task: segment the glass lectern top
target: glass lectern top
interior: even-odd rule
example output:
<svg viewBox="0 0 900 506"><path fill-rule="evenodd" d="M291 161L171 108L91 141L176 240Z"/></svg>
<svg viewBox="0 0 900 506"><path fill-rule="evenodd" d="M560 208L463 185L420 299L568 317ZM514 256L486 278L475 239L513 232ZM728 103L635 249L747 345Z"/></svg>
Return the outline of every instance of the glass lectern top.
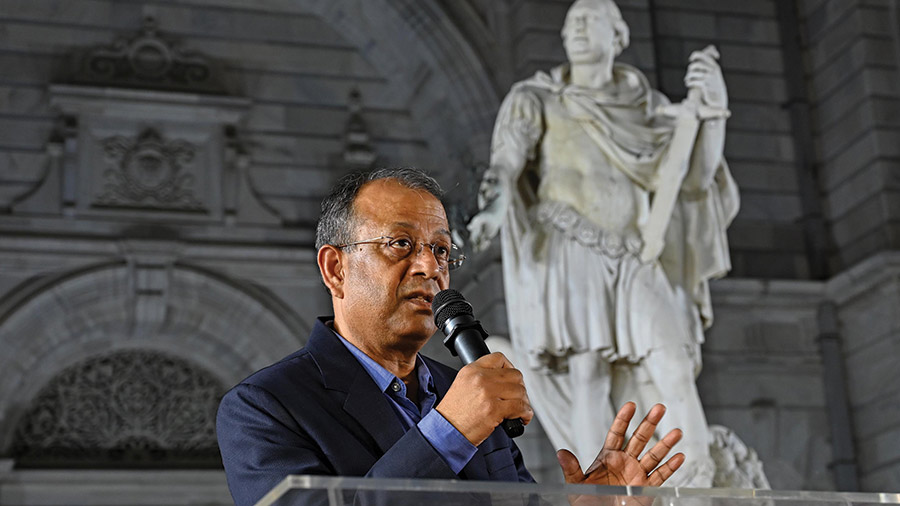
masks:
<svg viewBox="0 0 900 506"><path fill-rule="evenodd" d="M880 504L900 504L900 493L858 493L735 489L706 489L618 487L600 486L462 481L458 480L380 479L352 477L310 476L292 475L287 477L258 502L257 506L291 506L310 505L333 506L359 505L494 506L620 506L792 506L835 505L862 506Z"/></svg>

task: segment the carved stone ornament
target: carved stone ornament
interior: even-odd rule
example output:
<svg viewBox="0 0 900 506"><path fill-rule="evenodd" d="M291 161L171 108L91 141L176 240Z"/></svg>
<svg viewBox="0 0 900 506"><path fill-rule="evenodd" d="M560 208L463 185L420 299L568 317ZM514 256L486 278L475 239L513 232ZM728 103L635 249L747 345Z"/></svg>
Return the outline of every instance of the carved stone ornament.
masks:
<svg viewBox="0 0 900 506"><path fill-rule="evenodd" d="M78 84L100 84L117 86L214 93L226 93L217 64L198 53L184 50L159 35L157 19L146 17L140 32L130 37L122 37L114 41L111 45L98 47L76 54L73 63L75 70L72 81Z"/></svg>
<svg viewBox="0 0 900 506"><path fill-rule="evenodd" d="M20 467L88 466L99 467L130 465L139 467L168 466L180 464L216 465L218 453L215 434L215 417L217 406L224 389L216 380L182 360L153 351L131 350L116 352L93 358L65 370L42 389L17 426L12 453Z"/></svg>
<svg viewBox="0 0 900 506"><path fill-rule="evenodd" d="M371 137L365 121L362 116L362 96L358 89L353 89L349 95L348 106L350 115L346 125L344 137L345 143L343 154L343 159L346 166L354 170L369 169L374 163L378 155L372 146Z"/></svg>
<svg viewBox="0 0 900 506"><path fill-rule="evenodd" d="M95 200L95 206L119 206L187 210L202 210L204 206L194 195L192 186L196 178L184 169L194 158L196 147L188 142L179 140L167 141L154 129L148 129L135 138L120 136L111 137L101 141L106 157L113 167L104 172L105 182L102 193Z"/></svg>

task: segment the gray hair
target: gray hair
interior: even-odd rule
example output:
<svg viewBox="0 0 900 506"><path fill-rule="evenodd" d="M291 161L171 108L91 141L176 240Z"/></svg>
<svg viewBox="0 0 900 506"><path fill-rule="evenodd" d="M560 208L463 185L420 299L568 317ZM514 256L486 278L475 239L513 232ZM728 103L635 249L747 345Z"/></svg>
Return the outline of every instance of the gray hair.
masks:
<svg viewBox="0 0 900 506"><path fill-rule="evenodd" d="M352 235L356 226L356 218L353 204L360 190L365 184L382 179L392 179L410 189L427 191L438 199L442 198L442 191L436 180L419 169L411 167L401 167L399 168L385 168L348 174L339 180L321 204L321 213L316 232L316 250L327 244L338 245L353 242Z"/></svg>

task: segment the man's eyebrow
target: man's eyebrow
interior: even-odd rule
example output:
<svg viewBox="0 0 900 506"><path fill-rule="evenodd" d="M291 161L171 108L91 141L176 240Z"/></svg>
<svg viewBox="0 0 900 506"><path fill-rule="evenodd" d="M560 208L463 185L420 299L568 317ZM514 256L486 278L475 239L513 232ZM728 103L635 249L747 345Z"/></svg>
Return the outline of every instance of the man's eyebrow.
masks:
<svg viewBox="0 0 900 506"><path fill-rule="evenodd" d="M413 229L417 228L416 225L406 222L395 222L392 226L392 228L398 228ZM436 233L442 235L451 236L450 230L442 228L436 231Z"/></svg>

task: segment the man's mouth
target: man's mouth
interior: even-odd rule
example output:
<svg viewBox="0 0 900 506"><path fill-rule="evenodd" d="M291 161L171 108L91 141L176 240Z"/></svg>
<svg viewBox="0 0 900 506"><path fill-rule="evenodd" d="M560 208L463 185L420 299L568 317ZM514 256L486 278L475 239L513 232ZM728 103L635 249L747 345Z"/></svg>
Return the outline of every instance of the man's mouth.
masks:
<svg viewBox="0 0 900 506"><path fill-rule="evenodd" d="M414 292L404 297L408 300L418 303L427 305L429 308L433 300L434 295L428 292Z"/></svg>

